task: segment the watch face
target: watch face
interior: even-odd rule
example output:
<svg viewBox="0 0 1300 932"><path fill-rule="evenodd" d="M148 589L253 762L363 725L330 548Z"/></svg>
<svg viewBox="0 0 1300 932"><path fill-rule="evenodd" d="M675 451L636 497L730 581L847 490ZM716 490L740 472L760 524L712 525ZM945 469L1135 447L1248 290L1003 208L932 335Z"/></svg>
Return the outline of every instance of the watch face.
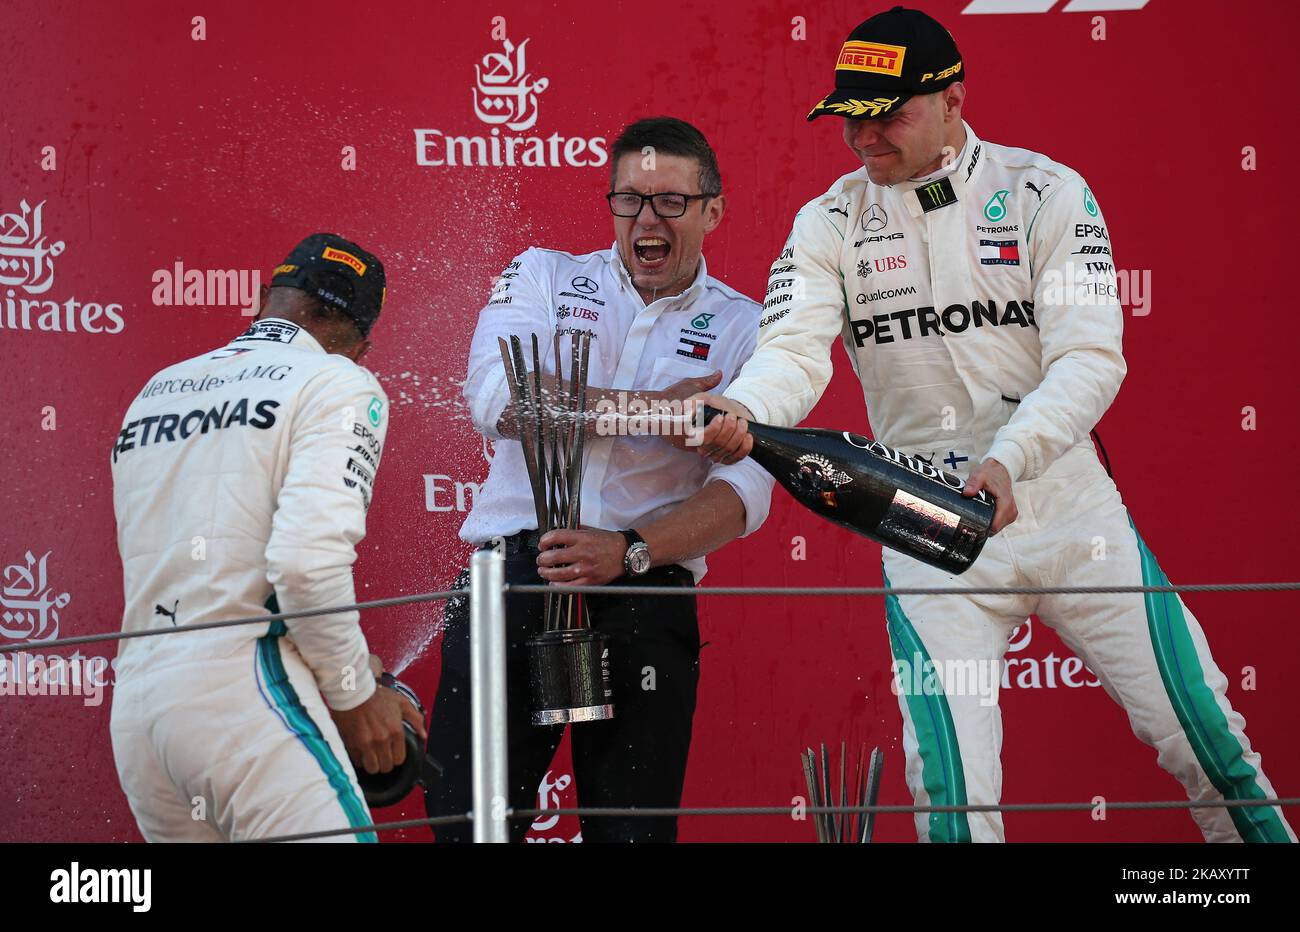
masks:
<svg viewBox="0 0 1300 932"><path fill-rule="evenodd" d="M629 549L625 559L626 569L634 575L641 575L647 572L650 567L651 559L648 546L639 542Z"/></svg>

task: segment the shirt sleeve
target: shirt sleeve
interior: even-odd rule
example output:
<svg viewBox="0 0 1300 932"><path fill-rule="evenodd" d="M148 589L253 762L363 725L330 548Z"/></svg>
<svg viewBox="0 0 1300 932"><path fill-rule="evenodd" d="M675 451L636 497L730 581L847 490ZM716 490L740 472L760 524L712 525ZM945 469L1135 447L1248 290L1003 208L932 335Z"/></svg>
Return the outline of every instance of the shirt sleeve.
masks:
<svg viewBox="0 0 1300 932"><path fill-rule="evenodd" d="M531 334L536 334L543 347L548 347L554 329L546 289L541 286L544 258L536 249L530 248L510 262L502 272L493 288L486 306L481 310L471 343L468 367L463 393L476 428L490 439L501 440L497 424L511 399L510 389L502 362L498 339L518 335L524 344L526 360L531 367Z"/></svg>
<svg viewBox="0 0 1300 932"><path fill-rule="evenodd" d="M749 457L733 465L713 464L704 482L723 481L732 486L745 507L745 529L740 536L745 537L758 530L768 518L774 478Z"/></svg>
<svg viewBox="0 0 1300 932"><path fill-rule="evenodd" d="M742 368L740 375L722 394L745 405L759 422L785 427L795 426L806 417L819 400L833 374L832 350L834 341L842 333L845 310L843 280L838 260L844 234L810 204L796 216L792 231L780 256L771 266L755 352Z"/></svg>
<svg viewBox="0 0 1300 932"><path fill-rule="evenodd" d="M1123 312L1119 301L1110 240L1101 212L1082 178L1075 176L1045 199L1026 236L1032 264L1035 316L1041 344L1042 378L1037 387L1022 398L1013 416L997 433L983 460L998 459L1014 480L1038 478L1064 452L1086 438L1115 398L1127 370L1122 351Z"/></svg>
<svg viewBox="0 0 1300 932"><path fill-rule="evenodd" d="M287 469L278 497L266 553L268 578L284 613L356 602L352 571L358 542L364 537L366 517L387 431L388 400L375 378L358 366L348 370L332 367L312 378L303 389L292 422ZM289 634L311 670L330 708L342 711L356 707L372 696L376 685L369 664L369 651L356 610L286 621Z"/></svg>

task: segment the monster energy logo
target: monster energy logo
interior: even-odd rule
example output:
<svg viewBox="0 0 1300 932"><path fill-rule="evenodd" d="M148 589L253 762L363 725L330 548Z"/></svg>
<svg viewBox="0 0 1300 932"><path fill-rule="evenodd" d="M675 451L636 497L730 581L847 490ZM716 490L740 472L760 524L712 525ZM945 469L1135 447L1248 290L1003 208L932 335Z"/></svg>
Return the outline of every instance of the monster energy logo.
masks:
<svg viewBox="0 0 1300 932"><path fill-rule="evenodd" d="M957 201L949 178L946 177L919 188L916 193L921 207L926 212L941 208Z"/></svg>

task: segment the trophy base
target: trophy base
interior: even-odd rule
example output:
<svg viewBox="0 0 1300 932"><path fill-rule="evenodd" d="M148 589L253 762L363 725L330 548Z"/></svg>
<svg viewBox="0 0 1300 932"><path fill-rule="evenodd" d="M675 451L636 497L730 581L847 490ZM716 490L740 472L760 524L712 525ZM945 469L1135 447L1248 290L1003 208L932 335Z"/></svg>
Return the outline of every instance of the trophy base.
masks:
<svg viewBox="0 0 1300 932"><path fill-rule="evenodd" d="M532 699L532 724L543 725L605 720L614 716L610 683L607 639L601 634L589 628L543 632L527 639Z"/></svg>
<svg viewBox="0 0 1300 932"><path fill-rule="evenodd" d="M612 704L604 704L577 708L540 710L532 712L532 724L539 725L565 724L573 722L598 721L612 719L614 715L614 708Z"/></svg>

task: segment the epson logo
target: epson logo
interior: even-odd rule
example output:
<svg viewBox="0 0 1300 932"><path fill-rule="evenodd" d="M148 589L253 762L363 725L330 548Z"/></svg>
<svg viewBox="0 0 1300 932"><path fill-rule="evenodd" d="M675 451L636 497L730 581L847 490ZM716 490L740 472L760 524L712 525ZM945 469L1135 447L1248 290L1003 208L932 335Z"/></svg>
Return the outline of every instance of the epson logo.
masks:
<svg viewBox="0 0 1300 932"><path fill-rule="evenodd" d="M1075 228L1075 238L1095 238L1109 241L1108 233L1105 227L1099 225L1084 223L1076 223Z"/></svg>

